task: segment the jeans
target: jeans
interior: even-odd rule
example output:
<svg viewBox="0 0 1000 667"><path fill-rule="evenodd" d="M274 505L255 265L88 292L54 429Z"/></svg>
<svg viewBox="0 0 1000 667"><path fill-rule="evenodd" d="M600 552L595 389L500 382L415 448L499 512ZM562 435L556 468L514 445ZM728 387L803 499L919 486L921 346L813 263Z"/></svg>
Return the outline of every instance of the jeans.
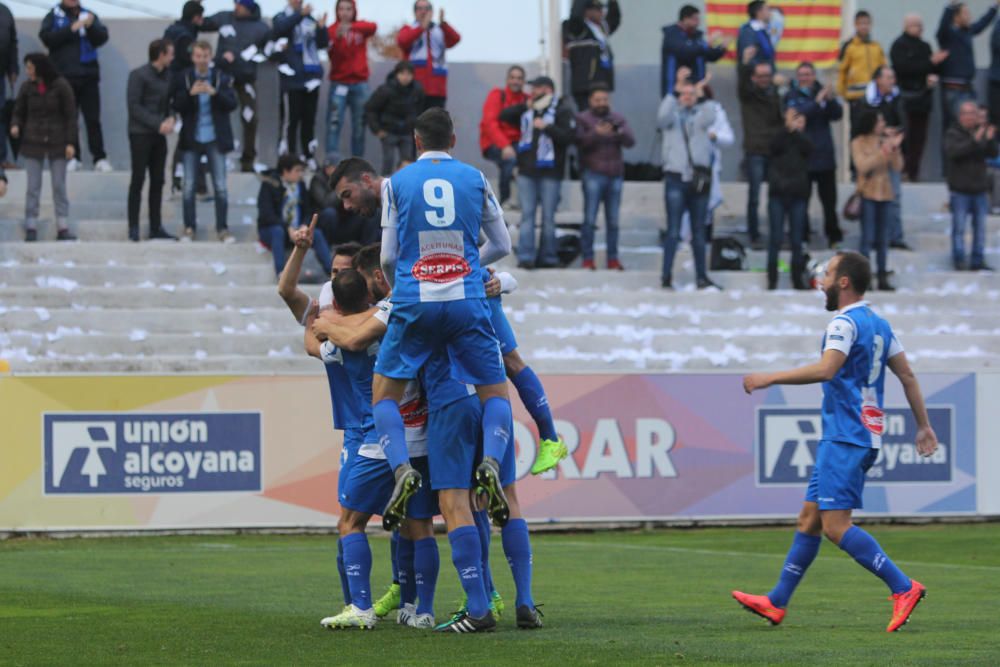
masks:
<svg viewBox="0 0 1000 667"><path fill-rule="evenodd" d="M557 266L559 261L556 249L555 224L555 213L559 202L561 181L555 177L548 177L520 175L517 180L522 211L522 217L519 229L519 239L517 253L519 263L549 267ZM541 237L536 256L535 229L536 210L541 203Z"/></svg>
<svg viewBox="0 0 1000 667"><path fill-rule="evenodd" d="M101 108L99 79L92 77L86 78L67 78L72 88L78 111L82 113L86 130L88 144L94 163L106 158L103 140L103 135L100 116ZM78 142L74 147L77 159L82 159L82 153Z"/></svg>
<svg viewBox="0 0 1000 667"><path fill-rule="evenodd" d="M25 204L25 225L27 229L36 229L39 214L44 158L33 158L24 156L24 165L26 173L27 188ZM66 185L67 163L66 158L49 158L49 162L57 229L66 229L69 212L69 204Z"/></svg>
<svg viewBox="0 0 1000 667"><path fill-rule="evenodd" d="M890 224L892 201L878 201L862 198L861 226L862 236L859 251L869 259L873 244L875 245L877 260L877 270L879 275L887 273L888 232Z"/></svg>
<svg viewBox="0 0 1000 667"><path fill-rule="evenodd" d="M669 280L672 276L672 266L679 241L684 213L688 212L690 216L692 239L692 252L694 259L697 280L707 280L706 261L706 227L709 193L699 195L694 192L690 182L684 182L678 174L667 173L665 183L665 200L667 215L667 232L664 238L664 251L662 271L662 277Z"/></svg>
<svg viewBox="0 0 1000 667"><path fill-rule="evenodd" d="M287 237L286 227L280 225L270 225L259 230L260 242L271 250L276 275L280 275L286 263L285 244ZM331 250L325 237L321 232L313 235L313 250L324 271L329 272L332 266L332 259Z"/></svg>
<svg viewBox="0 0 1000 667"><path fill-rule="evenodd" d="M291 155L303 155L309 158L314 157L315 150L313 145L314 141L315 127L319 96L318 88L311 91L304 90L290 90L285 93L285 104L280 105L283 126L285 130L284 138L287 146L287 153Z"/></svg>
<svg viewBox="0 0 1000 667"><path fill-rule="evenodd" d="M902 173L890 168L889 173L893 189L894 197L890 208L889 235L889 239L890 243L902 243L904 240L902 223L901 208Z"/></svg>
<svg viewBox="0 0 1000 667"><path fill-rule="evenodd" d="M594 254L593 247L598 210L603 202L606 224L607 261L618 260L619 212L624 181L624 177L613 177L585 170L583 174L584 208L584 221L581 233L582 256L584 260L593 260Z"/></svg>
<svg viewBox="0 0 1000 667"><path fill-rule="evenodd" d="M483 153L484 158L493 162L497 165L500 173L500 202L505 203L510 199L511 193L511 183L513 179L513 173L517 163L516 157L505 159L502 156L502 150L494 145L490 145Z"/></svg>
<svg viewBox="0 0 1000 667"><path fill-rule="evenodd" d="M760 188L767 178L768 160L767 155L747 154L745 158L745 165L749 187L747 201L747 231L751 241L757 241L760 235L759 222Z"/></svg>
<svg viewBox="0 0 1000 667"><path fill-rule="evenodd" d="M340 136L348 110L351 114L351 155L360 157L364 155L365 131L364 105L368 97L368 84L364 82L352 84L347 84L331 81L328 102L326 149L325 155L328 159L334 156L339 156Z"/></svg>
<svg viewBox="0 0 1000 667"><path fill-rule="evenodd" d="M829 244L840 243L843 239L843 233L840 227L837 210L837 193L836 170L825 170L827 171L810 172L810 181L816 185L816 190L823 209L824 223L824 233Z"/></svg>
<svg viewBox="0 0 1000 667"><path fill-rule="evenodd" d="M972 241L971 268L980 268L984 262L985 230L986 217L988 212L988 202L986 193L974 194L966 194L955 192L950 192L950 207L952 214L952 253L953 261L957 264L966 260L965 232L967 219L971 214L972 222Z"/></svg>
<svg viewBox="0 0 1000 667"><path fill-rule="evenodd" d="M240 109L240 120L243 132L243 148L240 160L242 171L247 172L253 171L256 154L256 138L258 126L258 107L257 92L255 82L234 83ZM247 109L251 110L250 121L244 114ZM185 172L191 174L191 180L194 180L194 172ZM214 187L219 183L213 179ZM216 201L218 201L218 190L216 190Z"/></svg>
<svg viewBox="0 0 1000 667"><path fill-rule="evenodd" d="M129 230L138 233L142 190L147 170L150 178L148 197L150 233L154 234L162 228L161 208L163 187L165 182L165 169L167 154L167 138L160 134L129 134L129 141L131 160L131 177L128 195L128 222Z"/></svg>
<svg viewBox="0 0 1000 667"><path fill-rule="evenodd" d="M387 134L381 141L382 153L382 174L387 176L393 174L400 161L405 160L413 161L415 150L414 141L412 135Z"/></svg>
<svg viewBox="0 0 1000 667"><path fill-rule="evenodd" d="M196 171L202 155L207 156L209 172L212 178L216 219L216 231L220 232L227 229L228 201L225 155L219 150L216 142L205 144L196 144L193 149L184 151L182 158L184 169L183 192L183 210L184 226L195 230L196 222L195 194L196 190Z"/></svg>
<svg viewBox="0 0 1000 667"><path fill-rule="evenodd" d="M769 287L776 286L778 281L778 256L783 243L785 219L789 221L790 242L792 255L792 270L791 274L793 286L800 289L803 285L804 264L803 243L808 218L807 213L808 198L783 196L775 194L769 196L768 208L769 216L769 239L767 261L767 268Z"/></svg>

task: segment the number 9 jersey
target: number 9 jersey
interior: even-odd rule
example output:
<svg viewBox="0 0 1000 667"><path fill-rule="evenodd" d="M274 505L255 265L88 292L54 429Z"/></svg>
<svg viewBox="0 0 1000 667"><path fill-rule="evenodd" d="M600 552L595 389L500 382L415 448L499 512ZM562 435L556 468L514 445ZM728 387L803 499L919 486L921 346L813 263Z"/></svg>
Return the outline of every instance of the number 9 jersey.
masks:
<svg viewBox="0 0 1000 667"><path fill-rule="evenodd" d="M829 324L823 338L823 353L831 349L840 351L847 357L842 367L833 378L823 384L824 396L822 410L823 440L850 444L876 449L880 448L885 425L884 414L884 384L887 361L903 351L888 322L874 313L866 302L858 302L840 311Z"/></svg>

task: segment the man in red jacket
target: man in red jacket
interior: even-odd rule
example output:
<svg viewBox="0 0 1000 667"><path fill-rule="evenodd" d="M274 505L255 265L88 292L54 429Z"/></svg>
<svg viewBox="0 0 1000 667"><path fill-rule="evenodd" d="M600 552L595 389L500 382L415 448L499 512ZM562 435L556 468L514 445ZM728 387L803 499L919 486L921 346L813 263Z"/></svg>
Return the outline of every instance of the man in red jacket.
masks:
<svg viewBox="0 0 1000 667"><path fill-rule="evenodd" d="M416 0L414 6L415 22L400 29L397 36L397 44L402 49L405 59L410 61L415 69L415 80L421 83L425 91L424 110L434 107L445 108L447 96L447 79L446 50L455 46L460 40L462 36L444 20L444 9L440 10L438 23L433 23L433 8L430 0Z"/></svg>
<svg viewBox="0 0 1000 667"><path fill-rule="evenodd" d="M328 28L330 69L329 76L328 128L326 139L326 159L339 159L340 133L349 107L351 114L351 156L360 156L364 154L365 129L364 124L364 106L368 96L369 67L367 53L367 42L377 31L377 23L357 20L357 8L354 0L339 0L336 5L336 22Z"/></svg>
<svg viewBox="0 0 1000 667"><path fill-rule="evenodd" d="M505 87L492 89L485 100L480 127L480 146L483 157L497 164L500 171L500 197L502 206L508 207L510 203L510 186L517 161L516 145L520 138L520 127L500 121L500 113L505 108L525 103L527 99L523 91L525 80L525 71L519 64L508 68Z"/></svg>

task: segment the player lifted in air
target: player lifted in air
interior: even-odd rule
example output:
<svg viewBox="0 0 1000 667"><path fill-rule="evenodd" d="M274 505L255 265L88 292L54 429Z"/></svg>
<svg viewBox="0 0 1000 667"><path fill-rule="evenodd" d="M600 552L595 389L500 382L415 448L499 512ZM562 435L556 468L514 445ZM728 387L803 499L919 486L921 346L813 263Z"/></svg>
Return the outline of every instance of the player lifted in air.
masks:
<svg viewBox="0 0 1000 667"><path fill-rule="evenodd" d="M747 393L772 386L823 383L822 436L804 503L798 519L798 528L776 586L766 595L750 595L736 590L731 594L745 608L776 625L783 621L791 595L818 553L822 534L888 585L894 606L887 632L894 632L904 625L927 591L923 585L905 575L869 533L852 523L852 510L861 509L865 475L878 456L884 427L884 383L886 366L899 378L919 429L916 446L921 456L931 456L939 444L930 424L920 387L888 322L875 314L863 298L872 281L869 260L855 252L839 252L828 264L823 284L827 311L838 311L825 331L820 362L790 371L747 375L742 382Z"/></svg>

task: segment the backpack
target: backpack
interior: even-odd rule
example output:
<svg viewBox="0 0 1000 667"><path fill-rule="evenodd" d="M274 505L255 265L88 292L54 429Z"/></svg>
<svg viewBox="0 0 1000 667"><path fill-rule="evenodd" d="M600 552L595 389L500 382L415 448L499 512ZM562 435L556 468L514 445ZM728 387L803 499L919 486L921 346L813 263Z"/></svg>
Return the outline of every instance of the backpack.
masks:
<svg viewBox="0 0 1000 667"><path fill-rule="evenodd" d="M739 241L731 237L717 237L712 240L711 247L710 271L745 271L748 267L747 255L744 247Z"/></svg>

